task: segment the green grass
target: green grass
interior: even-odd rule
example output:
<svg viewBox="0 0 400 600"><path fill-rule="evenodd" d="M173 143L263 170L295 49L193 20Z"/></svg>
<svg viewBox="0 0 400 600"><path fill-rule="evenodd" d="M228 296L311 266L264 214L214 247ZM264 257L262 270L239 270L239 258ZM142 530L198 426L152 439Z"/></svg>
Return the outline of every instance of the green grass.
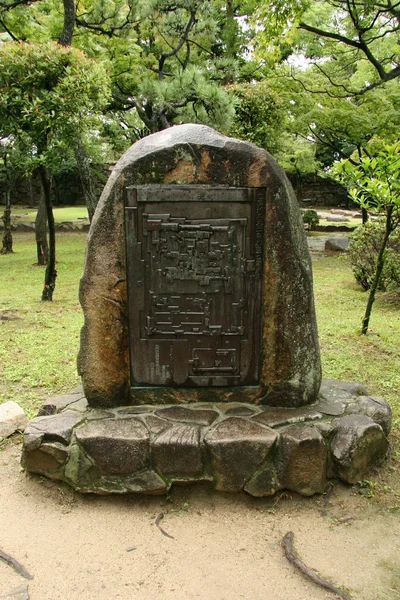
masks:
<svg viewBox="0 0 400 600"><path fill-rule="evenodd" d="M2 283L0 294L0 314L12 320L0 320L0 402L12 399L18 402L32 417L46 396L69 391L80 384L76 373L76 357L79 346L79 334L83 319L82 312L78 300L78 284L82 269L86 235L77 233L57 235L57 270L58 274L53 303L41 303L40 298L43 285L44 268L34 266L36 247L33 234L14 234L14 253L10 255L0 255L0 279Z"/></svg>
<svg viewBox="0 0 400 600"><path fill-rule="evenodd" d="M74 206L72 207L53 207L54 218L56 223L77 219L88 218L87 206ZM11 213L12 223L24 222L34 222L37 214L37 207L13 206Z"/></svg>
<svg viewBox="0 0 400 600"><path fill-rule="evenodd" d="M71 391L79 382L76 372L76 358L79 347L79 333L83 319L78 300L78 286L82 268L86 236L81 233L62 233L57 236L58 275L53 303L40 303L44 270L35 266L35 242L32 234L14 234L15 254L0 256L0 314L19 316L20 320L0 320L0 401L15 399L32 416L46 396ZM324 376L363 383L372 394L382 396L391 403L396 423L400 423L400 301L398 297L379 293L373 309L370 334L363 336L358 333L368 295L355 283L346 257L327 256L314 262L314 287Z"/></svg>
<svg viewBox="0 0 400 600"><path fill-rule="evenodd" d="M314 279L314 288L323 370L324 376L363 383L371 394L382 396L391 403L396 421L400 416L400 400L399 396L400 384L400 297L388 294L379 294L374 305L368 335L364 336L359 333L368 295L356 284L346 257L326 257L313 263Z"/></svg>

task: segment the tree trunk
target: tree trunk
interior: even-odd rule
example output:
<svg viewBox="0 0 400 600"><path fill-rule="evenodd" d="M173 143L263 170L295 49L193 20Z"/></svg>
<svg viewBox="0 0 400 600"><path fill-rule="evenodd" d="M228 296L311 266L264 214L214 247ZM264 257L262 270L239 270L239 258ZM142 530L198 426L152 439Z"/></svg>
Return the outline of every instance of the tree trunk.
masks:
<svg viewBox="0 0 400 600"><path fill-rule="evenodd" d="M55 269L55 254L56 250L55 241L55 228L51 197L51 186L48 172L45 166L41 165L39 169L43 188L49 234L49 255L45 275L44 288L42 294L42 301L52 301L57 273Z"/></svg>
<svg viewBox="0 0 400 600"><path fill-rule="evenodd" d="M11 190L7 189L5 194L6 198L6 203L4 213L2 218L4 225L4 229L1 254L6 254L14 252L12 248L13 244L11 229Z"/></svg>
<svg viewBox="0 0 400 600"><path fill-rule="evenodd" d="M365 225L368 221L369 217L368 212L365 208L362 208L362 224Z"/></svg>
<svg viewBox="0 0 400 600"><path fill-rule="evenodd" d="M74 0L63 0L64 12L64 18L63 29L61 34L59 40L60 45L67 46L71 46L73 33L75 24L75 7Z"/></svg>
<svg viewBox="0 0 400 600"><path fill-rule="evenodd" d="M74 143L74 151L79 173L89 217L91 223L98 201L95 191L90 166L90 162L81 138L78 133Z"/></svg>
<svg viewBox="0 0 400 600"><path fill-rule="evenodd" d="M49 253L47 237L47 225L46 208L43 189L39 199L38 209L35 221L35 233L37 248L37 262L39 266L44 266L48 264L48 253Z"/></svg>
<svg viewBox="0 0 400 600"><path fill-rule="evenodd" d="M393 229L391 219L393 207L389 207L387 210L385 232L381 247L379 251L374 279L371 286L366 309L362 324L362 334L367 334L371 312L377 290L380 282L385 260L385 252L389 237Z"/></svg>
<svg viewBox="0 0 400 600"><path fill-rule="evenodd" d="M33 188L33 175L30 175L28 179L28 186L29 192L28 196L29 198L28 205L31 209L32 208L35 206Z"/></svg>

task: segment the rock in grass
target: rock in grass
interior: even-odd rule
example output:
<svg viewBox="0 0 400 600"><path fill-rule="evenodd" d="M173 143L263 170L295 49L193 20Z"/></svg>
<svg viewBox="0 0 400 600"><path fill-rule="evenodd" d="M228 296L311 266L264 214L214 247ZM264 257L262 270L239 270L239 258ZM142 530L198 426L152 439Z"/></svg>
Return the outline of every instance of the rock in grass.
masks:
<svg viewBox="0 0 400 600"><path fill-rule="evenodd" d="M332 238L328 238L325 243L325 250L338 251L347 251L349 246L349 238L347 237L334 237Z"/></svg>
<svg viewBox="0 0 400 600"><path fill-rule="evenodd" d="M0 404L0 440L8 437L17 431L23 432L28 423L28 419L21 407L13 401L7 401L7 402Z"/></svg>

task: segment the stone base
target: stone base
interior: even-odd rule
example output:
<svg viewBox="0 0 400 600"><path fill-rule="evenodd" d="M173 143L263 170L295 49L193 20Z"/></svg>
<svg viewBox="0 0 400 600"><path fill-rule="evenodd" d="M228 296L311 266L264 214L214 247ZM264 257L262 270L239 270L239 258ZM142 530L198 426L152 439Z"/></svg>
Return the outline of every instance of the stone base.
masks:
<svg viewBox="0 0 400 600"><path fill-rule="evenodd" d="M384 459L389 447L387 438L391 424L390 406L380 397L371 397L362 385L323 379L318 401L306 407L296 408L274 408L241 403L167 406L134 406L103 410L89 408L83 393L79 389L67 396L61 396L47 402L25 429L22 464L28 471L66 482L79 492L165 494L174 482L213 481L216 490L238 492L244 490L254 497L269 496L282 489L290 490L307 496L323 492L329 478L338 478L347 483L354 483L363 478L370 468Z"/></svg>

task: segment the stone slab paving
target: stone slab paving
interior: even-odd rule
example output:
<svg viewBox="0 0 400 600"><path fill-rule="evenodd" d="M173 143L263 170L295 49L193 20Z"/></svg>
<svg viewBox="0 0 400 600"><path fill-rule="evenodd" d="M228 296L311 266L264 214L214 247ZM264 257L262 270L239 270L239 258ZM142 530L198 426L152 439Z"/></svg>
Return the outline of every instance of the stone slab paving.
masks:
<svg viewBox="0 0 400 600"><path fill-rule="evenodd" d="M391 425L391 408L381 397L371 396L361 384L324 379L317 402L304 407L282 408L236 403L188 404L184 406L134 406L103 410L88 407L80 387L70 395L48 400L25 430L22 463L28 471L65 481L80 492L164 494L176 482L214 481L216 490L238 492L243 490L256 497L272 495L279 490L287 489L307 496L323 492L329 478L338 478L350 484L362 479L371 467L384 459L389 449L388 435Z"/></svg>

